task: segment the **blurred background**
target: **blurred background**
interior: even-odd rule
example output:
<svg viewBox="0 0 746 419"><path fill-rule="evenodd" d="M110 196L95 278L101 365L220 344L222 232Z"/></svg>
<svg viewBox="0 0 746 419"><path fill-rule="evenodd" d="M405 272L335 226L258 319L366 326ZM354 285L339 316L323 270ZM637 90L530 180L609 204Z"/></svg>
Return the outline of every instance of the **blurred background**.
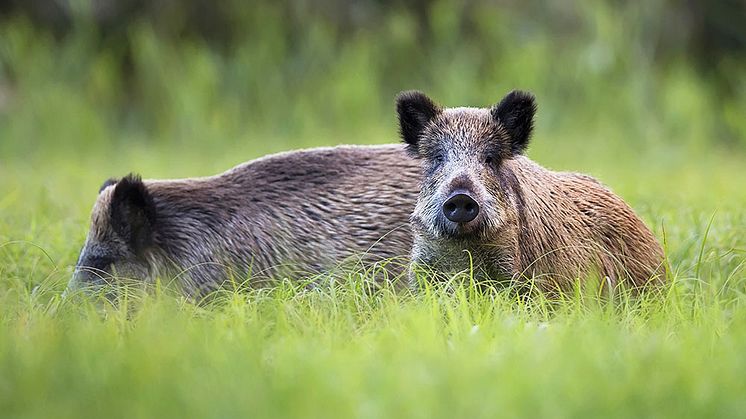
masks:
<svg viewBox="0 0 746 419"><path fill-rule="evenodd" d="M699 208L697 221L724 206L742 209L746 197L746 3L741 0L705 1L648 0L643 2L562 0L396 2L381 0L252 1L160 0L0 0L0 218L15 231L0 231L0 240L21 236L36 240L50 233L82 239L88 214L102 180L135 171L147 178L210 175L262 154L302 147L348 143L383 143L399 141L393 101L397 91L420 88L446 106L490 106L513 88L531 90L538 98L537 130L528 154L546 167L591 172L621 194L661 233L662 215L672 209ZM61 219L73 226L60 230ZM674 215L676 223L690 215Z"/></svg>
<svg viewBox="0 0 746 419"><path fill-rule="evenodd" d="M0 0L0 417L130 417L330 416L369 417L488 416L495 411L526 417L724 417L744 415L746 323L746 0L501 0L429 1L351 0ZM267 153L312 146L399 142L393 99L400 90L421 89L445 106L490 106L516 87L534 92L539 103L536 130L527 155L548 168L590 173L629 202L663 242L676 284L661 303L620 299L601 304L580 294L567 299L567 307L458 293L452 298L383 298L343 286L337 291L254 293L228 297L225 305L198 307L176 299L131 300L104 312L76 299L60 301L88 229L91 209L103 180L136 171L148 179L211 175Z"/></svg>

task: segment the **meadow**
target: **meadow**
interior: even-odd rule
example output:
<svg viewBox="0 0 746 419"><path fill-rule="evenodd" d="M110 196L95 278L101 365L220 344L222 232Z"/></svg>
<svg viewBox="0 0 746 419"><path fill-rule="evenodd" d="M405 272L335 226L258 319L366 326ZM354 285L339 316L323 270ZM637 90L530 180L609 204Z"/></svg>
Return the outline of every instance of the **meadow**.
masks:
<svg viewBox="0 0 746 419"><path fill-rule="evenodd" d="M123 68L123 51L98 45L99 35L84 22L62 41L21 18L0 25L0 399L0 417L363 417L746 417L746 117L746 63L735 60L717 64L721 83L703 74L682 54L660 63L651 51L634 5L621 11L594 2L584 5L579 29L558 39L541 28L521 26L488 10L472 10L476 43L440 35L454 30L459 15L434 5L430 29L436 42L424 50L407 13L388 14L379 27L344 35L312 18L293 45L280 25L255 25L227 52L198 40L168 41L145 23L126 33L132 48ZM668 287L650 295L606 301L581 288L556 301L517 298L508 291L478 292L467 283L450 291L432 287L417 293L365 292L365 273L350 272L346 281L308 291L290 278L275 288L239 293L224 291L207 303L197 304L168 289L129 292L114 306L94 296L61 297L87 232L89 212L102 181L134 171L149 179L211 175L267 153L323 145L398 142L393 99L398 90L420 88L445 105L489 106L514 87L533 91L539 103L536 131L527 155L548 168L584 172L597 177L630 203L663 242L670 267ZM255 22L277 22L273 8L257 8Z"/></svg>

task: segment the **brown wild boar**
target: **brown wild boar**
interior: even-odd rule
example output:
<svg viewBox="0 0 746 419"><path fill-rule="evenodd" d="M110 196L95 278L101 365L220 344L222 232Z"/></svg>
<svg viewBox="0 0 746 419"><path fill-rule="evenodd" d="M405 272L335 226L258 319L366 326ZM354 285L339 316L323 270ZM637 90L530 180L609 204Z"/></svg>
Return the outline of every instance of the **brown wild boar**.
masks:
<svg viewBox="0 0 746 419"><path fill-rule="evenodd" d="M423 181L417 204L411 219L414 235L412 258L413 268L426 267L438 273L472 272L481 283L506 282L519 285L534 284L541 290L564 288L576 280L596 276L612 287L622 283L636 287L661 280L663 253L661 247L652 233L624 201L595 179L581 174L549 171L522 155L530 139L536 106L533 94L517 91L511 92L498 104L488 109L474 108L442 108L421 92L402 92L396 101L402 139L410 154L423 162Z"/></svg>
<svg viewBox="0 0 746 419"><path fill-rule="evenodd" d="M408 255L412 245L409 221L417 195L420 175L418 163L408 157L401 145L347 146L313 149L276 154L245 163L217 176L176 180L144 180L131 175L117 181L107 181L102 187L93 209L90 229L68 289L89 286L93 287L122 278L151 281L155 278L174 279L188 295L197 297L217 289L230 280L241 282L249 278L254 285L282 277L301 278L332 270L346 260L361 261L366 265ZM390 261L389 274L396 275L396 261ZM406 267L406 258L397 264Z"/></svg>

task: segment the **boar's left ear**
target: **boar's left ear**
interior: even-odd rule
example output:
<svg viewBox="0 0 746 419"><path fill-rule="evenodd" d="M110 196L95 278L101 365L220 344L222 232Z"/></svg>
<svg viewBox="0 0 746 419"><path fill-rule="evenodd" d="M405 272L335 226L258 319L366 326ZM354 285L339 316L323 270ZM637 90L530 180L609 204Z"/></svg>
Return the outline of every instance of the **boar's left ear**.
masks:
<svg viewBox="0 0 746 419"><path fill-rule="evenodd" d="M399 93L396 100L398 117L400 126L400 134L404 143L407 145L407 151L414 156L418 156L418 143L421 135L428 123L434 119L441 112L441 108L422 92L416 91L407 91Z"/></svg>
<svg viewBox="0 0 746 419"><path fill-rule="evenodd" d="M108 187L117 183L118 181L117 179L113 178L109 178L100 186L99 190L99 194L105 190Z"/></svg>
<svg viewBox="0 0 746 419"><path fill-rule="evenodd" d="M492 117L504 127L510 137L510 151L512 155L520 154L526 149L533 129L533 119L537 109L535 98L531 93L520 91L512 91L502 99L500 103L492 107L491 112Z"/></svg>
<svg viewBox="0 0 746 419"><path fill-rule="evenodd" d="M110 212L112 225L115 231L131 246L135 253L140 254L152 244L154 223L156 215L154 202L149 192L139 176L131 174L118 181L112 194Z"/></svg>

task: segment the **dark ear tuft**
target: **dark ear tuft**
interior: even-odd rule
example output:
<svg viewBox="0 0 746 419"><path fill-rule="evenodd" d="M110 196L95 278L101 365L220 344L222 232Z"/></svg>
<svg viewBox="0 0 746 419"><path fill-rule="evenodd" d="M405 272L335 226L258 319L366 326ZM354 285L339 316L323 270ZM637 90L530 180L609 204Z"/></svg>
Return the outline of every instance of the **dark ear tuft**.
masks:
<svg viewBox="0 0 746 419"><path fill-rule="evenodd" d="M152 244L153 230L156 215L154 201L140 177L130 173L116 184L111 200L110 214L113 228L121 237L125 239L135 252L139 254Z"/></svg>
<svg viewBox="0 0 746 419"><path fill-rule="evenodd" d="M520 91L512 91L502 99L500 103L492 107L491 112L493 118L503 126L508 133L510 137L511 152L513 155L522 153L527 147L533 128L533 119L537 109L535 98L531 93Z"/></svg>
<svg viewBox="0 0 746 419"><path fill-rule="evenodd" d="M423 93L418 91L406 91L400 93L397 97L396 102L400 128L400 134L403 141L407 146L407 150L413 155L418 155L418 149L417 145L421 134L429 122L433 120L442 111L442 109Z"/></svg>
<svg viewBox="0 0 746 419"><path fill-rule="evenodd" d="M108 187L117 183L118 181L117 179L113 178L109 178L102 184L99 190L99 194Z"/></svg>

